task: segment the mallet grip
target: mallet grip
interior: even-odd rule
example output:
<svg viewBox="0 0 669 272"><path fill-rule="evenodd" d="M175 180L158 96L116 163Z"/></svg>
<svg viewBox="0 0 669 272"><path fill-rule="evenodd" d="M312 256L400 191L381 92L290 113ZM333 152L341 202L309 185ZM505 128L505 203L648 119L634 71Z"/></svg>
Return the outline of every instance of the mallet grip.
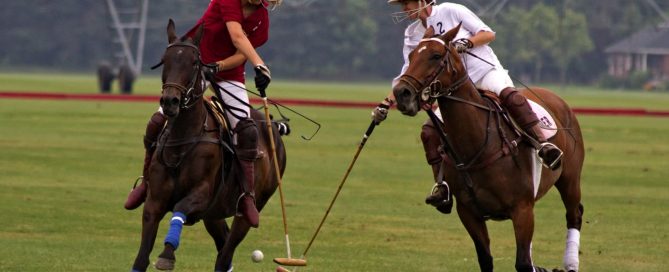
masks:
<svg viewBox="0 0 669 272"><path fill-rule="evenodd" d="M365 133L365 138L368 138L372 133L374 129L377 124L373 121L372 121L369 126L366 132Z"/></svg>

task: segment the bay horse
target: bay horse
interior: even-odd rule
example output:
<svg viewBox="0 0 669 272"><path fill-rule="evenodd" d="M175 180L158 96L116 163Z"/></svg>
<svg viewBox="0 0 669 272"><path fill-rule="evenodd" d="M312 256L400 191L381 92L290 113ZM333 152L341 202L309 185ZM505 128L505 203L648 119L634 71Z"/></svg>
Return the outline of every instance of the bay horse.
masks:
<svg viewBox="0 0 669 272"><path fill-rule="evenodd" d="M504 119L503 109L479 91L469 77L460 55L451 43L460 29L459 25L440 36L434 36L434 30L430 27L414 51L410 53L408 70L400 77L400 82L393 89L398 109L405 115L414 116L422 109L431 110L431 104L436 100L443 117L441 126L443 146L448 156L443 165L446 181L456 201L458 216L474 243L481 271L493 271L493 258L490 251L490 240L486 224L487 219L500 220L511 219L515 233L516 251L515 270L520 271L548 271L533 264L531 256L532 240L534 229L534 205L553 185L559 191L566 213L567 240L564 255L564 268L569 271L578 271L579 260L578 256L583 210L581 202L580 177L584 159L584 145L578 121L567 103L549 90L538 88L521 91L524 96L545 108L552 114L558 131L550 140L564 152L562 166L554 170L544 168L536 179L537 185L533 182L533 163L540 171L542 166L536 166L536 151L526 138ZM511 136L517 136L516 140L510 141Z"/></svg>
<svg viewBox="0 0 669 272"><path fill-rule="evenodd" d="M191 225L202 219L208 232L213 239L218 252L214 271L231 271L234 251L249 231L250 225L243 217L235 216L230 228L224 219L235 215L237 201L241 193L240 180L244 177L231 150L229 141L223 141L226 131L221 129L212 111L207 108L204 94L206 90L198 44L203 32L201 27L192 38L176 38L174 21L170 20L167 27L168 45L163 56L161 105L168 121L159 139L157 149L153 157L149 172L148 195L143 209L141 243L131 271L145 271L149 264L149 257L155 242L160 221L169 210L175 214L171 221L164 248L155 265L158 270L173 270L175 262L175 251L178 247L182 225ZM275 191L278 183L270 156L266 155L255 162L255 193L257 209L261 210ZM275 126L273 126L280 173L285 171L286 155L283 143ZM270 141L267 129L259 129L258 149L268 155ZM265 122L263 114L252 109L252 118L257 122ZM185 216L176 217L177 213Z"/></svg>

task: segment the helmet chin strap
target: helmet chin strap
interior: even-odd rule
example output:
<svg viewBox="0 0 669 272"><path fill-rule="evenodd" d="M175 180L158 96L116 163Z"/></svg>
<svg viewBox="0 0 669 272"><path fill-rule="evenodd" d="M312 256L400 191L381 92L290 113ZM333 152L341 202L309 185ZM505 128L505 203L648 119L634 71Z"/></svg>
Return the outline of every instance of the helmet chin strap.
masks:
<svg viewBox="0 0 669 272"><path fill-rule="evenodd" d="M392 17L394 23L396 24L400 23L414 15L419 14L423 10L429 6L435 3L435 0L430 0L428 3L427 0L418 0L418 4L419 4L418 8L412 10L395 12L391 13L391 17Z"/></svg>

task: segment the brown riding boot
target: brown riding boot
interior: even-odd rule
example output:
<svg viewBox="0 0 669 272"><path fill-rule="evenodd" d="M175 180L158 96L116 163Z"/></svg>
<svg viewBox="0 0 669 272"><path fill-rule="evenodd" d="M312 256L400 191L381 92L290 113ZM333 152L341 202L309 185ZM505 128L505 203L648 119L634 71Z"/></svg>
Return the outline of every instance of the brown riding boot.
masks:
<svg viewBox="0 0 669 272"><path fill-rule="evenodd" d="M145 152L145 156L143 168L143 176L141 176L136 180L132 190L129 194L124 206L125 209L130 210L136 209L138 207L146 200L147 192L148 172L155 148L154 145L166 121L167 120L163 114L159 112L155 112L148 123L146 129L146 133L144 138ZM137 185L138 181L140 185Z"/></svg>
<svg viewBox="0 0 669 272"><path fill-rule="evenodd" d="M519 93L515 88L505 88L500 94L500 96L502 103L508 111L510 115L523 130L530 137L537 141L538 145L533 144L538 151L538 154L541 159L544 166L552 170L555 170L561 166L561 158L563 154L561 150L552 143L548 142L543 134L539 125L539 121L532 109L526 98Z"/></svg>
<svg viewBox="0 0 669 272"><path fill-rule="evenodd" d="M426 160L431 166L435 181L436 182L431 191L431 194L426 197L425 203L433 206L442 213L447 214L451 213L453 203L450 190L447 184L443 179L443 176L439 178L439 171L443 162L442 157L439 151L439 147L441 143L438 133L431 121L432 120L427 120L422 128L421 134L421 138L425 152Z"/></svg>
<svg viewBox="0 0 669 272"><path fill-rule="evenodd" d="M257 228L259 224L259 213L255 204L255 186L254 164L257 159L259 153L257 147L258 132L257 127L254 121L250 119L239 120L234 130L237 134L237 138L238 144L236 148L237 155L244 175L244 180L241 187L243 192L238 200L237 215L245 218L252 227Z"/></svg>

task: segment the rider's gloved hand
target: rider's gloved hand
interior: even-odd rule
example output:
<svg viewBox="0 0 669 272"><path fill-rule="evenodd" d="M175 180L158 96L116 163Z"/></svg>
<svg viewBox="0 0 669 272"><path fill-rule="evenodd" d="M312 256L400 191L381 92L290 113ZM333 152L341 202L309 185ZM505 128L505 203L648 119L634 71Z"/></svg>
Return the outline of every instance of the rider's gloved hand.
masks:
<svg viewBox="0 0 669 272"><path fill-rule="evenodd" d="M376 125L378 125L387 118L389 108L395 103L394 101L387 97L372 111L372 119Z"/></svg>
<svg viewBox="0 0 669 272"><path fill-rule="evenodd" d="M202 68L204 75L206 79L214 80L216 75L220 70L218 63L210 63L208 64L204 64Z"/></svg>
<svg viewBox="0 0 669 272"><path fill-rule="evenodd" d="M473 44L471 41L471 40L464 38L460 39L459 39L453 42L453 44L455 48L458 53L464 53L468 51L469 49L473 48Z"/></svg>
<svg viewBox="0 0 669 272"><path fill-rule="evenodd" d="M372 119L374 123L378 125L387 118L388 112L388 110L390 106L383 103L380 103L372 112Z"/></svg>
<svg viewBox="0 0 669 272"><path fill-rule="evenodd" d="M262 64L254 67L254 70L256 74L255 77L255 81L256 87L258 90L262 90L264 91L268 86L271 80L271 74L269 69L266 65Z"/></svg>

